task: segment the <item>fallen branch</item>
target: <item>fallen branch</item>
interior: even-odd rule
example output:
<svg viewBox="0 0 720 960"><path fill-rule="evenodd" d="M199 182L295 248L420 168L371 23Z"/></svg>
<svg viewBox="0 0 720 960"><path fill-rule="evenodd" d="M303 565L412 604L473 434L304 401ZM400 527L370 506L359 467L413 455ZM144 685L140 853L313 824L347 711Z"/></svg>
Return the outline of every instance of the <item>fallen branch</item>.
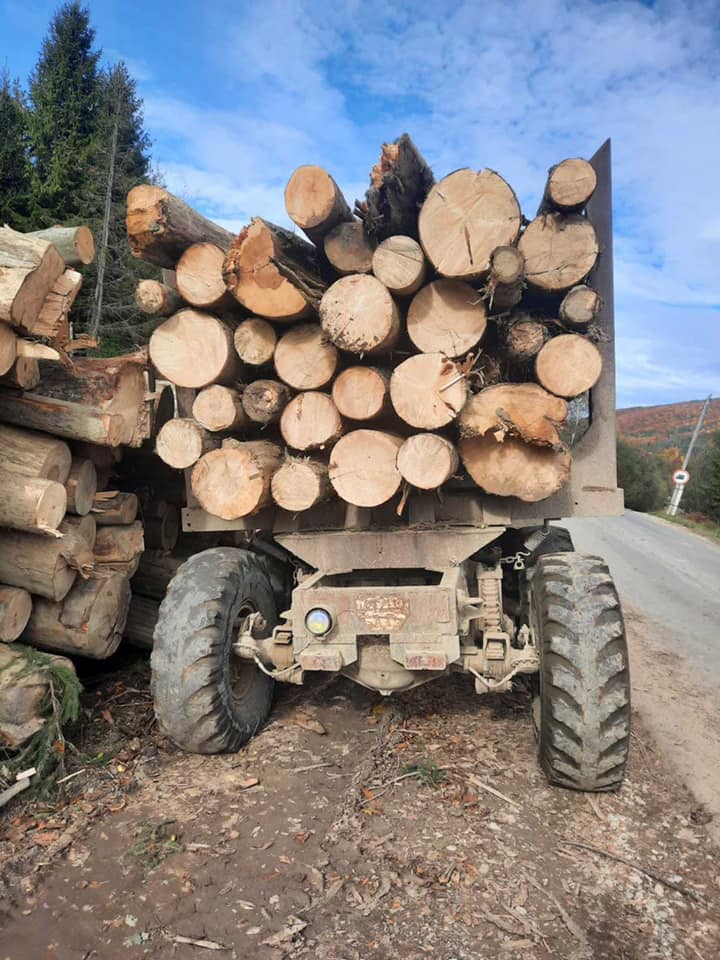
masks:
<svg viewBox="0 0 720 960"><path fill-rule="evenodd" d="M175 943L191 945L210 950L218 951L229 950L230 948L217 942L209 940L189 938L181 935L173 935L173 941Z"/></svg>
<svg viewBox="0 0 720 960"><path fill-rule="evenodd" d="M521 804L504 794L475 777L469 774L468 778L473 785L518 808L520 808Z"/></svg>

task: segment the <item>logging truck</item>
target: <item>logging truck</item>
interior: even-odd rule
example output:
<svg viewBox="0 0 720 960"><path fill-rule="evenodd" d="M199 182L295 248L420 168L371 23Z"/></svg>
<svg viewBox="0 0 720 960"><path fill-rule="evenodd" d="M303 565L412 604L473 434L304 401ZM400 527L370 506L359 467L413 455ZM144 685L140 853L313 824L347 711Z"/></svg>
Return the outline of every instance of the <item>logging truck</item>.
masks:
<svg viewBox="0 0 720 960"><path fill-rule="evenodd" d="M339 674L387 697L452 673L464 673L480 695L508 691L520 676L532 687L540 764L552 784L585 791L616 790L624 775L630 732L628 655L621 608L610 573L602 558L575 553L568 532L555 522L567 517L619 515L624 501L616 479L611 187L609 141L590 160L597 185L583 208L594 229L590 279L578 296L594 298L600 335L594 341L568 334L548 340L580 373L587 357L596 365L591 387L557 388L537 376L550 393L530 384L551 405L539 424L566 416L565 398L584 392L585 418L567 442L571 455L486 434L460 443L463 474L454 444L440 434L342 429L346 418L381 416L387 393L383 372L367 366L337 370L338 351L361 353L341 306L352 294L355 312L372 299L372 323L386 322L371 342L380 354L397 340L398 316L393 299L414 296L405 328L418 353L395 369L389 389L395 413L412 427L441 428L465 403L465 390L448 418L433 424L406 384L433 383L443 374L431 409L450 409L465 368L448 369L447 326L424 322L431 296L458 311L450 333L461 337L472 300L452 306L453 290L422 288L426 260L406 236L393 236L379 256L364 248L365 264L358 267L357 242L363 227L335 197L325 225L336 225L324 249L340 277L322 297L319 326L297 324L276 344L276 302L241 265L251 239L264 244L273 226L256 220L225 258L230 241L221 235L191 254L207 265L189 277L225 269L225 282L199 292L179 283L182 300L219 312L230 291L257 316L238 325L234 335L237 354L260 370L274 356L273 378L254 380L240 397L229 386L225 358L211 376L198 372L210 354L197 355L195 385L176 362L178 340L190 326L202 342L199 318L189 306L172 316L172 340L159 328L149 346L154 365L177 385L178 417L166 425L157 450L175 468L189 467L182 529L193 534L222 533L224 545L197 552L176 571L161 606L152 655L152 686L160 728L183 749L204 753L236 750L259 729L271 709L274 681L301 685L310 674ZM420 216L420 239L426 256L441 276L465 276L448 262L452 248L434 243L429 230L440 222L431 192ZM214 431L277 423L286 445L305 455L282 460L282 449L267 440L219 441ZM307 321L308 280L298 281L299 269L280 271L295 299L281 319ZM533 356L548 336L541 324L539 344L530 345L539 323L513 324L514 349ZM288 186L287 209L315 245L323 240L322 224L292 215L303 198ZM537 229L544 243L549 229L586 228L577 213L546 218ZM520 481L543 484L550 464L552 484L532 497L512 485ZM494 245L497 259L516 248L521 226L519 214L513 236ZM518 245L528 264L534 222L528 226ZM231 492L233 470L248 462L246 482ZM153 262L168 267L183 248L168 258L166 245ZM330 450L330 464L314 461L307 451ZM459 358L479 339L475 333L452 353ZM232 334L220 331L218 353L233 341ZM389 500L411 476L400 503ZM140 255L161 241L156 229ZM362 473L363 458L372 454L374 467ZM362 385L345 390L362 369ZM305 349L313 364L295 362ZM377 467L385 456L392 478ZM487 479L491 468L504 477Z"/></svg>

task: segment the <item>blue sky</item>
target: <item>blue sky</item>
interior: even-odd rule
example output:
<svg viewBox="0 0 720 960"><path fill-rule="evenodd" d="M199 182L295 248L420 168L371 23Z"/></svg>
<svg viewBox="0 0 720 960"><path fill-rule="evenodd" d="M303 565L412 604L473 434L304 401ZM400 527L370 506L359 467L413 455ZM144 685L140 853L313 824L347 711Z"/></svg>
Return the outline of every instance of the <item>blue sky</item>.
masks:
<svg viewBox="0 0 720 960"><path fill-rule="evenodd" d="M333 0L332 4L284 0L115 2L100 0L89 3L98 41L108 60L124 58L139 84L155 159L171 189L233 230L255 215L286 223L281 191L295 166L313 161L329 168L351 200L363 193L381 142L408 130L439 177L461 166L495 168L515 187L526 215L532 215L541 196L547 168L565 156L590 156L607 136L613 137L614 158L618 403L624 405L669 402L720 394L720 7L718 0L664 2L559 0L363 4L356 0ZM39 0L0 0L0 60L24 81L33 65L55 4Z"/></svg>

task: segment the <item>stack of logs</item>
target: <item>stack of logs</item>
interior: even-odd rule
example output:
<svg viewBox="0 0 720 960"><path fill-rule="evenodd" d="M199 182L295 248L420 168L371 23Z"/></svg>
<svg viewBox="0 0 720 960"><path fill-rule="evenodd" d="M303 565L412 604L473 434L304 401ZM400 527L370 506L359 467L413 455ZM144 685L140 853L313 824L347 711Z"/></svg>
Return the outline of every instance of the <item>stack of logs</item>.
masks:
<svg viewBox="0 0 720 960"><path fill-rule="evenodd" d="M165 269L165 282L143 281L137 289L137 305L158 321L148 348L156 373L178 387L180 416L163 425L155 447L160 458L173 469L192 469L188 502L227 522L252 515L273 504L295 514L334 496L368 509L398 498L398 513L413 490L437 490L459 476L492 494L535 502L556 493L568 479L572 455L561 434L570 399L586 394L601 375L599 297L587 281L599 256L596 233L584 210L597 184L593 165L582 159L565 160L550 170L539 215L527 223L512 189L495 171L460 169L438 182L406 134L383 149L365 199L351 210L333 178L320 166L303 166L293 172L284 194L287 214L308 239L257 216L235 237L157 186L136 186L127 198L127 230L133 255Z"/></svg>

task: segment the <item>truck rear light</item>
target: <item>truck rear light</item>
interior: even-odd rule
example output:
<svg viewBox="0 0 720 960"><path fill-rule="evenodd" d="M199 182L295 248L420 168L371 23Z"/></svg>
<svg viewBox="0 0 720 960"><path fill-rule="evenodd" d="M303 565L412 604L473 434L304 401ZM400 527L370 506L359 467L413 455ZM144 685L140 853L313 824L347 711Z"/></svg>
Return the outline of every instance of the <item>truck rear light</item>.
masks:
<svg viewBox="0 0 720 960"><path fill-rule="evenodd" d="M305 618L305 624L306 628L313 636L320 637L327 635L333 627L333 619L330 613L325 608L317 607L309 610Z"/></svg>

